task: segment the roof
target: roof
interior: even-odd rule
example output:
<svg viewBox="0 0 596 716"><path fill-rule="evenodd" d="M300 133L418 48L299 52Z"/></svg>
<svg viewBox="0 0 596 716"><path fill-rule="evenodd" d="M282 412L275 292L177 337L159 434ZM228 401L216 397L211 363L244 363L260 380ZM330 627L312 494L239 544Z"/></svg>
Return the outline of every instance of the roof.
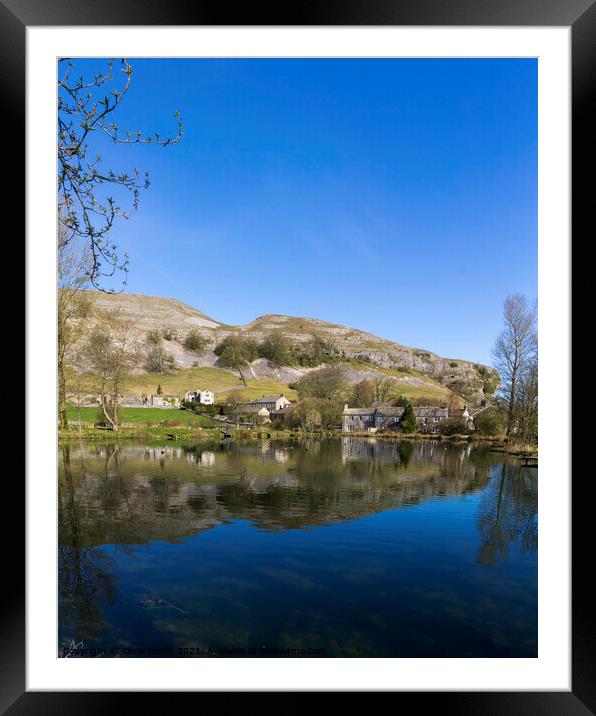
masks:
<svg viewBox="0 0 596 716"><path fill-rule="evenodd" d="M258 413L262 411L269 413L269 411L265 408L261 406L257 405L245 404L247 405L242 406L242 411L246 413Z"/></svg>
<svg viewBox="0 0 596 716"><path fill-rule="evenodd" d="M286 396L282 395L280 396L262 396L261 398L251 401L252 403L275 402L281 398Z"/></svg>
<svg viewBox="0 0 596 716"><path fill-rule="evenodd" d="M413 407L415 417L448 417L449 412L448 408L435 407L431 406L417 406Z"/></svg>
<svg viewBox="0 0 596 716"><path fill-rule="evenodd" d="M375 414L381 417L402 417L404 410L404 406L395 406L385 403L374 403L372 407L368 408L344 408L343 415L358 415L362 416L367 415L371 416ZM416 406L412 408L416 417L448 417L448 409L434 406Z"/></svg>
<svg viewBox="0 0 596 716"><path fill-rule="evenodd" d="M285 415L291 413L293 409L293 406L287 406L285 407L277 410L271 411L271 415Z"/></svg>
<svg viewBox="0 0 596 716"><path fill-rule="evenodd" d="M401 417L404 411L404 407L398 406L383 406L376 409L377 414L381 416L394 417Z"/></svg>

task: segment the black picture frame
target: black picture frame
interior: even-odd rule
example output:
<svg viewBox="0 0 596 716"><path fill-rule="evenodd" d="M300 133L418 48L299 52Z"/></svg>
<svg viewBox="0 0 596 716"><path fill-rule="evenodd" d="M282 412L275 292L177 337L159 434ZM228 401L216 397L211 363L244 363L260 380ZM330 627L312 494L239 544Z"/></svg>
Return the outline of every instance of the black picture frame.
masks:
<svg viewBox="0 0 596 716"><path fill-rule="evenodd" d="M583 181L595 164L593 129L596 125L595 105L596 69L596 0L363 0L312 2L297 6L257 7L249 3L232 11L227 4L171 0L0 0L0 95L5 171L10 180L4 187L4 200L14 216L25 203L22 189L24 184L26 31L27 26L114 25L310 25L503 26L571 26L572 38L572 171L573 189L572 222L576 233L593 225L594 181ZM393 694L401 708L414 698L412 705L453 714L568 715L596 713L595 636L590 563L579 568L581 550L590 544L590 485L587 479L574 485L572 515L575 571L572 580L572 692L401 692ZM153 708L165 703L163 694L110 692L26 692L25 687L25 552L15 544L14 529L5 519L5 549L14 561L2 588L0 663L0 709L8 714L93 714L139 707L139 698L151 697ZM11 479L2 493L13 514L19 514L16 505L24 505L24 488ZM228 693L226 700L240 694Z"/></svg>

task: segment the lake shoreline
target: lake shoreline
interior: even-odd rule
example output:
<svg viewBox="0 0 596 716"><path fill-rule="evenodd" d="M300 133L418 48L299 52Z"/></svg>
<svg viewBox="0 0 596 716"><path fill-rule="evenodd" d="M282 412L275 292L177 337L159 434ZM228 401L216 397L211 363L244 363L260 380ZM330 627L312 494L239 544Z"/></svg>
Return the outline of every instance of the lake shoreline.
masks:
<svg viewBox="0 0 596 716"><path fill-rule="evenodd" d="M116 432L106 429L58 430L58 443L84 440L94 442L112 442L172 441L209 441L230 439L235 442L250 442L275 439L280 440L342 438L373 439L377 441L438 441L451 444L467 444L488 446L491 451L521 458L534 457L538 455L537 446L524 445L522 449L514 443L509 443L501 437L485 436L445 435L414 433L410 434L382 433L345 433L334 431L320 431L312 432L259 429L243 429L229 428L229 435L220 428L136 427L122 427Z"/></svg>

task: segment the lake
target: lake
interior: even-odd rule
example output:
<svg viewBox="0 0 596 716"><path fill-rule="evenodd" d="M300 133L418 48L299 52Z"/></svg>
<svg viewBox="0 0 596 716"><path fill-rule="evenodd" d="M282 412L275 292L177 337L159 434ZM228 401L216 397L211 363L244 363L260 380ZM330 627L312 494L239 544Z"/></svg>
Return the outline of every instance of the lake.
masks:
<svg viewBox="0 0 596 716"><path fill-rule="evenodd" d="M482 447L436 441L338 439L225 443L120 445L73 443L59 446L59 656L77 657L282 657L537 657L537 470Z"/></svg>

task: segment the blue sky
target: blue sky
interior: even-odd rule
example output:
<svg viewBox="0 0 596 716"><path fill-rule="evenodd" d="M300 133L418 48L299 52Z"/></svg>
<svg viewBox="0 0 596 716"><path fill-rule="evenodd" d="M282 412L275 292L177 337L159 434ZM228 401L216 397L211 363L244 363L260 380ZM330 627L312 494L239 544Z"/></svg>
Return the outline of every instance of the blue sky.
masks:
<svg viewBox="0 0 596 716"><path fill-rule="evenodd" d="M428 349L445 356L488 362L493 341L500 328L502 303L507 294L521 291L533 299L537 291L537 63L530 59L494 59L150 60L133 60L133 85L117 116L120 127L166 132L174 129L173 112L180 108L186 128L182 144L169 147L102 145L105 166L121 170L136 166L150 173L151 187L142 193L138 213L113 229L113 240L130 254L129 292L175 297L224 322L241 325L266 312L310 316L356 327L405 344ZM78 61L81 72L98 69L98 60Z"/></svg>

